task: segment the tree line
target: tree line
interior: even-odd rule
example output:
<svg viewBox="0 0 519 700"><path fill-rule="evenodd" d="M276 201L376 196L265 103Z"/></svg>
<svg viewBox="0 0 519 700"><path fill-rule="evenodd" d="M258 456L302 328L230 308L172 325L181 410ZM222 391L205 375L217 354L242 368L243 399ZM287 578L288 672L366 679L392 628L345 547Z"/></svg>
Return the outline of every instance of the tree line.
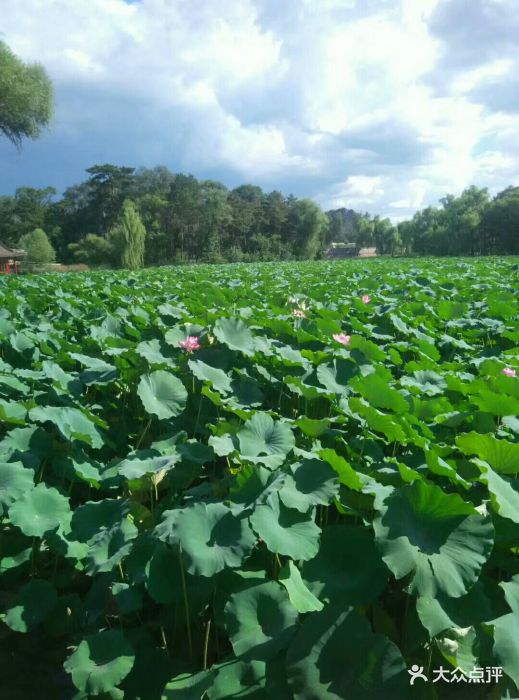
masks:
<svg viewBox="0 0 519 700"><path fill-rule="evenodd" d="M311 259L319 256L329 242L329 218L314 201L284 195L277 191L266 193L258 186L245 184L229 191L222 183L211 180L198 180L191 175L173 174L165 167L135 169L111 165L95 165L87 170L88 178L83 182L67 189L58 200L54 189L19 188L13 196L0 196L0 241L16 246L22 236L36 229L45 231L60 262L129 267L188 262L225 262Z"/></svg>
<svg viewBox="0 0 519 700"><path fill-rule="evenodd" d="M19 188L13 196L0 196L0 240L9 245L27 249L33 262L49 262L57 258L60 262L133 268L152 265L192 262L227 262L316 259L323 256L331 242L350 243L357 247L374 246L381 255L462 255L519 254L519 187L510 187L491 198L487 190L471 186L458 196L448 195L440 200L440 206L421 209L409 220L394 225L389 219L345 209L324 212L311 199L302 199L276 191L266 192L254 185L242 185L231 190L215 180L198 180L191 175L175 174L163 166L136 169L106 164L90 167L85 182L68 188L58 200L54 189ZM51 247L41 242L44 231ZM39 240L32 245L32 236Z"/></svg>
<svg viewBox="0 0 519 700"><path fill-rule="evenodd" d="M387 218L360 213L347 209L340 209L328 212L330 219L329 237L334 241L376 246L378 254L458 256L519 254L519 187L508 187L492 198L487 189L470 186L458 196L450 194L442 198L438 207L429 206L417 211L411 219L394 224Z"/></svg>

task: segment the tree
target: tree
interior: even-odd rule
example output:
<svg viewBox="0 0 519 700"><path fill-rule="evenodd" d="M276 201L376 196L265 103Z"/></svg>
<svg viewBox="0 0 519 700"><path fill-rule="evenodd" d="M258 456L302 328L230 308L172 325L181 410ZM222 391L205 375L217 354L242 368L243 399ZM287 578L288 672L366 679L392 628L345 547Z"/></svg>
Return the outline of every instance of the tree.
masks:
<svg viewBox="0 0 519 700"><path fill-rule="evenodd" d="M180 246L180 259L196 259L201 251L198 239L198 233L200 228L202 207L200 184L193 176L179 174L175 178L170 190L169 198L170 206L169 214Z"/></svg>
<svg viewBox="0 0 519 700"><path fill-rule="evenodd" d="M291 218L294 229L294 254L299 259L314 259L322 248L325 240L329 224L329 219L319 206L309 199L301 199L296 202Z"/></svg>
<svg viewBox="0 0 519 700"><path fill-rule="evenodd" d="M202 227L204 240L200 242L203 248L203 258L209 262L226 262L222 252L222 247L223 232L228 225L232 220L232 211L228 199L228 194L226 188L219 183L207 180L200 183L200 192L202 199L202 205L204 213Z"/></svg>
<svg viewBox="0 0 519 700"><path fill-rule="evenodd" d="M121 215L119 221L110 233L108 238L110 242L114 247L121 266L128 269L133 270L143 267L144 262L146 231L135 205L132 201L128 199L124 201Z"/></svg>
<svg viewBox="0 0 519 700"><path fill-rule="evenodd" d="M22 235L29 233L38 227L48 231L46 220L52 198L57 193L53 188L37 189L27 187L17 188L15 195L0 197L0 239L5 243L15 245Z"/></svg>
<svg viewBox="0 0 519 700"><path fill-rule="evenodd" d="M48 125L52 115L53 107L53 92L51 83L43 67L38 64L24 64L9 48L5 43L0 42L0 131L17 146L21 145L23 138L35 138L40 135L42 128Z"/></svg>
<svg viewBox="0 0 519 700"><path fill-rule="evenodd" d="M110 265L114 261L115 253L113 244L107 238L93 234L88 234L78 242L69 244L68 248L75 262L91 265Z"/></svg>
<svg viewBox="0 0 519 700"><path fill-rule="evenodd" d="M483 254L519 254L519 187L509 187L496 195L482 215L481 227L482 249Z"/></svg>
<svg viewBox="0 0 519 700"><path fill-rule="evenodd" d="M469 254L473 256L476 252L480 252L481 244L479 239L481 218L489 203L488 191L486 187L482 189L472 186L463 191L459 197L448 195L440 200L443 206L443 218L445 226L445 245L441 254L458 255Z"/></svg>
<svg viewBox="0 0 519 700"><path fill-rule="evenodd" d="M125 199L132 195L133 178L134 168L130 167L106 164L102 165L94 165L85 171L90 174L89 183L89 206L93 216L90 230L96 230L102 233L108 232L115 223Z"/></svg>
<svg viewBox="0 0 519 700"><path fill-rule="evenodd" d="M55 261L56 256L55 251L46 234L40 227L30 233L23 235L20 239L18 243L19 248L26 251L27 255L25 261L33 265L44 265Z"/></svg>

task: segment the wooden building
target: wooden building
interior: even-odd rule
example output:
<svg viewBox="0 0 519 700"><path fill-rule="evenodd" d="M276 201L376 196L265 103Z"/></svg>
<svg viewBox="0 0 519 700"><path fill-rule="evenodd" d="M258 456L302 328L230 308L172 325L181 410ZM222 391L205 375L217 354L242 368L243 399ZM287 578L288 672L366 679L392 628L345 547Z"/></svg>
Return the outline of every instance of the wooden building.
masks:
<svg viewBox="0 0 519 700"><path fill-rule="evenodd" d="M27 255L25 251L10 248L0 241L0 274L18 274L20 271L20 260Z"/></svg>
<svg viewBox="0 0 519 700"><path fill-rule="evenodd" d="M353 243L332 243L326 254L326 259L333 260L357 257L376 257L376 247L368 247L362 248Z"/></svg>

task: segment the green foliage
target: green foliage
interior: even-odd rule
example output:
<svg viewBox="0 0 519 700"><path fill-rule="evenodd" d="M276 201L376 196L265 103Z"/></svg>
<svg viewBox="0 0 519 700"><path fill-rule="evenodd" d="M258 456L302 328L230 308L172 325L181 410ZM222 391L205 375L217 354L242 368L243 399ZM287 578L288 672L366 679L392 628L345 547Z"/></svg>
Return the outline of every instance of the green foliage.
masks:
<svg viewBox="0 0 519 700"><path fill-rule="evenodd" d="M44 69L38 64L24 64L9 48L6 44L0 41L0 94L2 98L0 104L0 131L18 147L24 138L36 138L50 121L53 110L53 93L52 86Z"/></svg>
<svg viewBox="0 0 519 700"><path fill-rule="evenodd" d="M121 267L131 270L135 270L143 267L144 260L146 232L134 203L130 200L125 200L123 206L121 215L118 224L110 231L109 240L114 249Z"/></svg>
<svg viewBox="0 0 519 700"><path fill-rule="evenodd" d="M32 265L44 265L55 261L56 257L55 251L46 234L42 229L37 228L33 231L22 236L18 242L18 247L26 251L27 255L24 261Z"/></svg>
<svg viewBox="0 0 519 700"><path fill-rule="evenodd" d="M72 254L74 262L92 265L109 265L116 262L114 259L115 253L112 243L107 238L93 234L88 234L79 241L81 242L69 244L68 249Z"/></svg>
<svg viewBox="0 0 519 700"><path fill-rule="evenodd" d="M444 700L446 684L409 685L408 668L417 663L431 679L431 668L468 675L475 667L503 667L503 680L475 688L497 698L518 696L519 543L518 380L508 369L519 369L517 297L512 290L518 260L502 258L407 261L385 260L181 266L140 271L102 271L81 275L0 278L0 581L5 694L13 696L33 657L27 696L136 699L321 698L330 700L422 697ZM227 202L252 227L266 200L256 187L237 188L230 201L213 182L196 191L194 179L178 183L177 197L203 193L223 216ZM454 696L478 697L467 676L447 689ZM146 185L168 193L172 182L158 172ZM270 198L280 226L291 226L278 196ZM184 253L199 229L185 221ZM99 186L122 173L93 172ZM341 332L351 338L344 346L333 337Z"/></svg>

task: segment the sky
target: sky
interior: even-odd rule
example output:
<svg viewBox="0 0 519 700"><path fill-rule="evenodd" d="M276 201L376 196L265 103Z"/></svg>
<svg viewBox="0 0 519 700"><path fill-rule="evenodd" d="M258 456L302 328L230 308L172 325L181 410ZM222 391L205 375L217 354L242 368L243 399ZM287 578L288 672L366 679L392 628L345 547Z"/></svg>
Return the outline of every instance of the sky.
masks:
<svg viewBox="0 0 519 700"><path fill-rule="evenodd" d="M25 142L20 152L5 139L0 139L0 194L11 194L20 186L65 188L86 179L85 169L95 164L109 163L138 167L160 165L204 179L219 179L231 188L246 182L316 200L325 209L345 207L402 220L450 192L457 194L471 184L489 188L492 195L511 184L519 185L519 0L132 0L0 0L0 36L23 60L43 63L54 85L56 102L54 120L39 140Z"/></svg>

